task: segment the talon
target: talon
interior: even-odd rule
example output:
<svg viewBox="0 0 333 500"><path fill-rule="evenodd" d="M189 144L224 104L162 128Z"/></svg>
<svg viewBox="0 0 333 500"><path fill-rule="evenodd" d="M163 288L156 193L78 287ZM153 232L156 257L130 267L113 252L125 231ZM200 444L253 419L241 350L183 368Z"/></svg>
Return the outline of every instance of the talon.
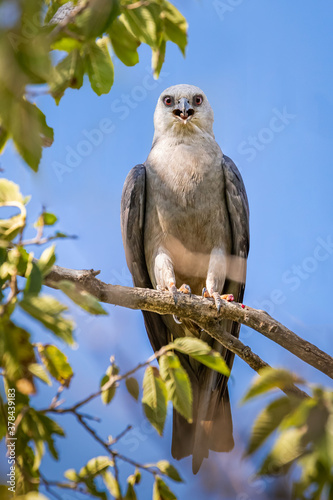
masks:
<svg viewBox="0 0 333 500"><path fill-rule="evenodd" d="M182 324L182 323L176 315L173 315L173 317L174 321L178 324Z"/></svg>
<svg viewBox="0 0 333 500"><path fill-rule="evenodd" d="M177 291L182 293L191 295L191 289L188 284L184 284L178 289L179 290Z"/></svg>
<svg viewBox="0 0 333 500"><path fill-rule="evenodd" d="M206 287L204 287L202 291L202 297L205 298L210 298L210 295Z"/></svg>
<svg viewBox="0 0 333 500"><path fill-rule="evenodd" d="M168 287L169 291L173 294L173 297L175 305L177 305L178 299L178 291L176 287L175 283L171 282Z"/></svg>
<svg viewBox="0 0 333 500"><path fill-rule="evenodd" d="M234 297L233 294L225 294L221 296L222 299L227 301L230 302L234 301Z"/></svg>
<svg viewBox="0 0 333 500"><path fill-rule="evenodd" d="M221 308L222 302L220 294L217 292L213 292L211 296L214 298L215 303L217 310L218 314L219 313Z"/></svg>

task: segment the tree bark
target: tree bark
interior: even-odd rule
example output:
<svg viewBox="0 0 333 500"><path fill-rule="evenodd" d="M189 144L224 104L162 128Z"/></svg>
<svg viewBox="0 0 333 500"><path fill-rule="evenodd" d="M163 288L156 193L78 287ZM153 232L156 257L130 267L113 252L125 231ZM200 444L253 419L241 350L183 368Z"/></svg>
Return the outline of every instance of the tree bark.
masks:
<svg viewBox="0 0 333 500"><path fill-rule="evenodd" d="M233 302L223 301L220 313L217 313L214 303L210 300L194 295L179 294L179 298L176 305L171 293L149 289L133 288L116 285L107 284L96 278L100 271L88 270L75 270L54 266L51 271L45 279L45 285L56 288L59 281L66 280L73 282L82 290L89 292L102 302L133 309L139 309L164 314L173 314L180 318L189 318L250 365L256 371L268 365L238 339L220 329L219 323L222 318L233 320L250 327L280 345L306 363L312 366L333 379L333 358L314 345L300 337L283 325L275 320L264 311L255 309Z"/></svg>

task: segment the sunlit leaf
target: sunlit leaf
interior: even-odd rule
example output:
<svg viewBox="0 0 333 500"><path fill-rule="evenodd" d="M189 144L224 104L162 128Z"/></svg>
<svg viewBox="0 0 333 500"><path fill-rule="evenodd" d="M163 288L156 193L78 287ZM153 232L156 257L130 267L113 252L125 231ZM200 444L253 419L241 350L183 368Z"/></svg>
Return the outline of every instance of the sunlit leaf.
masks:
<svg viewBox="0 0 333 500"><path fill-rule="evenodd" d="M43 277L47 275L55 263L56 259L55 252L55 245L51 245L51 246L45 249L42 254L38 260L38 266L41 273Z"/></svg>
<svg viewBox="0 0 333 500"><path fill-rule="evenodd" d="M264 461L259 471L259 474L264 475L269 475L279 473L279 472L288 470L292 463L304 453L304 446L302 442L306 430L304 427L299 429L288 429L280 434L271 451Z"/></svg>
<svg viewBox="0 0 333 500"><path fill-rule="evenodd" d="M137 381L134 377L130 377L125 379L127 380L125 381L128 392L130 393L135 400L138 400L139 394L139 385Z"/></svg>
<svg viewBox="0 0 333 500"><path fill-rule="evenodd" d="M83 85L84 69L84 62L78 49L74 49L63 59L57 65L54 70L54 76L50 86L52 95L57 103L58 104L66 89L69 88L79 89Z"/></svg>
<svg viewBox="0 0 333 500"><path fill-rule="evenodd" d="M176 338L172 345L177 351L178 351L188 355L195 359L201 363L218 372L227 376L230 374L230 370L221 354L214 350L205 342L201 340L196 338L186 337Z"/></svg>
<svg viewBox="0 0 333 500"><path fill-rule="evenodd" d="M114 52L121 61L128 66L133 66L139 62L139 56L137 50L140 43L134 35L129 31L125 25L122 16L113 22L108 32Z"/></svg>
<svg viewBox="0 0 333 500"><path fill-rule="evenodd" d="M162 23L160 15L161 13L161 7L157 2L153 2L148 5L143 5L140 7L133 9L126 9L121 17L128 29L132 31L134 37L138 39L139 41L147 44L151 47L156 49L158 46L162 27Z"/></svg>
<svg viewBox="0 0 333 500"><path fill-rule="evenodd" d="M117 365L113 362L108 368L106 372L106 375L103 376L101 380L100 385L101 388L110 381L110 379L119 373L119 369ZM105 404L109 404L113 398L115 394L116 390L116 383L112 383L107 389L104 389L101 395L102 402Z"/></svg>
<svg viewBox="0 0 333 500"><path fill-rule="evenodd" d="M57 336L69 344L73 344L74 342L72 333L74 325L72 321L63 317L62 314L68 308L51 296L45 295L40 296L29 296L20 301L19 306L26 312L34 318L39 321L47 328L53 332Z"/></svg>
<svg viewBox="0 0 333 500"><path fill-rule="evenodd" d="M100 96L109 92L113 84L114 78L114 69L110 54L108 50L106 38L103 38L94 43L87 44L85 50L85 67L88 74L91 86L95 93Z"/></svg>
<svg viewBox="0 0 333 500"><path fill-rule="evenodd" d="M175 354L168 353L160 358L160 374L165 383L169 400L171 400L175 409L188 421L192 422L192 390L189 378L186 372L180 363L179 359Z"/></svg>
<svg viewBox="0 0 333 500"><path fill-rule="evenodd" d="M282 389L296 383L303 383L303 380L294 374L284 369L276 369L269 367L265 367L258 372L259 376L255 379L250 388L243 398L243 402L247 401L257 396L272 390L273 389L278 388Z"/></svg>
<svg viewBox="0 0 333 500"><path fill-rule="evenodd" d="M111 465L113 465L113 461L107 456L99 456L89 460L85 466L80 469L79 476L83 477L87 475L96 475L104 471Z"/></svg>
<svg viewBox="0 0 333 500"><path fill-rule="evenodd" d="M107 470L102 473L102 477L105 484L107 488L110 493L115 499L119 499L122 498L120 486L114 475L108 470Z"/></svg>
<svg viewBox="0 0 333 500"><path fill-rule="evenodd" d="M31 363L28 367L29 372L33 374L36 378L37 377L48 385L52 385L51 381L42 365L38 363Z"/></svg>
<svg viewBox="0 0 333 500"><path fill-rule="evenodd" d="M0 321L0 364L4 370L8 381L19 389L23 394L30 394L35 392L32 374L29 370L29 365L36 362L33 346L30 341L30 335L27 331L11 322L11 321Z"/></svg>
<svg viewBox="0 0 333 500"><path fill-rule="evenodd" d="M153 488L153 500L177 500L177 497L173 494L169 488L163 480L163 479L158 476L155 477L155 482Z"/></svg>
<svg viewBox="0 0 333 500"><path fill-rule="evenodd" d="M45 366L51 375L53 377L63 385L67 388L69 386L71 379L73 375L73 371L71 367L65 354L60 351L55 345L46 345L38 344L38 351Z"/></svg>
<svg viewBox="0 0 333 500"><path fill-rule="evenodd" d="M83 309L91 314L100 315L106 315L108 314L103 308L98 300L92 295L84 290L80 290L75 284L69 281L63 280L57 283L57 287L65 293L69 298Z"/></svg>
<svg viewBox="0 0 333 500"><path fill-rule="evenodd" d="M271 434L275 430L276 430L283 420L295 407L295 402L288 397L285 396L275 400L271 403L260 413L255 422L252 431L250 441L247 448L246 454L249 455L256 451Z"/></svg>
<svg viewBox="0 0 333 500"><path fill-rule="evenodd" d="M143 381L143 393L142 402L144 411L147 418L160 435L162 435L164 427L166 415L167 415L167 392L166 387L158 372L157 368L149 366L146 369Z"/></svg>
<svg viewBox="0 0 333 500"><path fill-rule="evenodd" d="M181 14L177 8L168 1L164 0L163 5L163 22L165 35L167 39L177 44L184 56L187 43L187 23L185 17Z"/></svg>
<svg viewBox="0 0 333 500"><path fill-rule="evenodd" d="M158 462L157 461L156 465L160 472L176 482L183 482L183 481L176 468L166 460L162 460Z"/></svg>

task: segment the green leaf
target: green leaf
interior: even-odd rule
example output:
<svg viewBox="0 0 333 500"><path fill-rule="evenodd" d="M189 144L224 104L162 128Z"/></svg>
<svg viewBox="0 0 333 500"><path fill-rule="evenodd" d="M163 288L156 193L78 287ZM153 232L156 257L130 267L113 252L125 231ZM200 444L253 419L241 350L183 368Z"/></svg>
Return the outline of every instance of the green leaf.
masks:
<svg viewBox="0 0 333 500"><path fill-rule="evenodd" d="M120 12L119 4L119 0L91 0L89 6L80 14L76 16L75 23L75 27L78 28L79 33L83 35L86 39L91 38L95 38L102 35L107 29Z"/></svg>
<svg viewBox="0 0 333 500"><path fill-rule="evenodd" d="M296 405L292 408L294 411L289 412L281 423L281 428L282 430L286 429L290 427L300 427L306 424L308 418L311 411L318 403L317 399L312 398L308 398L303 400L299 400L297 407Z"/></svg>
<svg viewBox="0 0 333 500"><path fill-rule="evenodd" d="M113 465L113 461L107 456L99 456L89 460L87 464L83 467L81 469L78 475L82 478L88 475L89 476L94 476L101 473L105 471L108 467Z"/></svg>
<svg viewBox="0 0 333 500"><path fill-rule="evenodd" d="M0 366L4 369L6 377L11 386L16 386L18 390L24 394L30 394L35 392L32 374L29 370L29 365L36 361L33 347L30 341L30 335L27 331L10 321L4 320L0 322Z"/></svg>
<svg viewBox="0 0 333 500"><path fill-rule="evenodd" d="M32 364L28 365L28 369L32 374L40 379L48 385L52 385L51 381L46 372L41 364L37 363L30 363Z"/></svg>
<svg viewBox="0 0 333 500"><path fill-rule="evenodd" d="M2 153L9 137L8 134L8 133L0 124L0 154Z"/></svg>
<svg viewBox="0 0 333 500"><path fill-rule="evenodd" d="M69 469L64 472L64 476L70 481L76 482L80 482L81 480L80 476L79 476L75 470L75 469L71 468L73 469Z"/></svg>
<svg viewBox="0 0 333 500"><path fill-rule="evenodd" d="M139 393L139 385L137 381L134 377L128 377L125 382L128 391L136 401L137 399L138 401Z"/></svg>
<svg viewBox="0 0 333 500"><path fill-rule="evenodd" d="M171 345L178 351L188 355L195 359L201 363L218 372L224 375L229 376L230 374L230 370L221 354L214 350L205 342L201 340L196 338L186 337L182 337L176 339Z"/></svg>
<svg viewBox="0 0 333 500"><path fill-rule="evenodd" d="M55 224L57 221L58 220L56 216L52 213L47 212L43 212L40 216L37 221L34 225L34 227L39 227L43 225L47 225L51 226Z"/></svg>
<svg viewBox="0 0 333 500"><path fill-rule="evenodd" d="M141 473L139 469L136 469L134 474L130 475L127 479L127 482L133 486L140 483L141 479ZM149 467L149 465L146 465L146 467Z"/></svg>
<svg viewBox="0 0 333 500"><path fill-rule="evenodd" d="M177 482L183 482L183 481L176 468L167 461L166 460L162 460L156 463L156 467L160 470L161 473L167 476L171 479Z"/></svg>
<svg viewBox="0 0 333 500"><path fill-rule="evenodd" d="M303 438L306 431L305 427L300 429L289 429L281 433L274 445L272 450L266 458L260 468L259 473L261 475L270 475L282 472L286 472L295 460L299 458L304 453Z"/></svg>
<svg viewBox="0 0 333 500"><path fill-rule="evenodd" d="M2 178L0 181L0 207L7 206L17 207L20 211L20 215L15 215L7 219L0 219L0 237L2 240L9 241L13 240L25 225L26 215L26 210L24 206L24 201L17 185L9 180Z"/></svg>
<svg viewBox="0 0 333 500"><path fill-rule="evenodd" d="M24 298L19 304L22 309L34 318L39 321L47 328L53 332L57 336L67 343L71 345L74 343L72 331L73 332L74 325L72 321L65 318L60 314L68 309L66 307L51 296L45 295L40 296L29 296Z"/></svg>
<svg viewBox="0 0 333 500"><path fill-rule="evenodd" d="M63 385L67 388L69 386L71 379L73 375L73 371L71 367L65 354L60 351L55 345L45 344L47 345L37 344L38 350L42 361L47 369L51 375L53 377Z"/></svg>
<svg viewBox="0 0 333 500"><path fill-rule="evenodd" d="M49 272L55 263L56 259L55 252L55 245L52 245L44 250L42 254L38 260L38 266L42 276L46 276Z"/></svg>
<svg viewBox="0 0 333 500"><path fill-rule="evenodd" d="M24 297L33 296L37 296L41 290L42 284L42 280L43 276L41 271L39 267L36 263L32 261L28 267L25 276L27 278L25 287L24 292Z"/></svg>
<svg viewBox="0 0 333 500"><path fill-rule="evenodd" d="M269 404L258 416L253 427L251 437L246 452L246 456L254 453L281 423L284 418L295 408L296 401L291 400L289 397L285 396L278 399Z"/></svg>
<svg viewBox="0 0 333 500"><path fill-rule="evenodd" d="M188 422L192 422L192 390L189 378L186 372L180 363L179 359L175 354L168 353L160 357L160 374L165 383L169 400L171 400L175 408Z"/></svg>
<svg viewBox="0 0 333 500"><path fill-rule="evenodd" d="M128 30L123 21L122 16L114 21L108 31L113 49L116 55L125 65L129 66L133 66L139 62L139 57L137 49L140 43L134 35Z"/></svg>
<svg viewBox="0 0 333 500"><path fill-rule="evenodd" d="M109 92L113 84L114 78L114 70L112 61L107 46L106 38L103 38L94 43L87 44L85 50L85 65L89 78L91 86L95 93L100 96Z"/></svg>
<svg viewBox="0 0 333 500"><path fill-rule="evenodd" d="M152 50L152 66L154 74L154 78L158 78L165 59L166 43L166 41L162 38L158 48Z"/></svg>
<svg viewBox="0 0 333 500"><path fill-rule="evenodd" d="M58 64L54 69L54 76L50 85L51 93L58 105L64 93L67 88L78 89L82 87L84 74L84 62L78 49L74 49L63 59Z"/></svg>
<svg viewBox="0 0 333 500"><path fill-rule="evenodd" d="M167 39L178 45L184 56L187 43L187 23L185 17L179 12L177 8L168 1L163 1L163 18L164 32Z"/></svg>
<svg viewBox="0 0 333 500"><path fill-rule="evenodd" d="M63 429L53 420L44 414L35 410L34 408L29 407L27 411L23 416L19 427L28 437L34 441L37 451L39 455L38 459L40 460L44 452L43 442L47 444L50 454L58 461L58 453L54 444L54 434L63 437L65 436ZM37 469L39 464L35 462L34 466L35 470Z"/></svg>
<svg viewBox="0 0 333 500"><path fill-rule="evenodd" d="M143 381L143 393L142 402L144 411L147 418L160 435L162 435L167 413L167 391L164 383L160 376L157 368L149 366L146 369Z"/></svg>
<svg viewBox="0 0 333 500"><path fill-rule="evenodd" d="M118 500L122 498L120 486L118 482L112 473L108 470L102 473L102 477L105 484L108 490L114 498Z"/></svg>
<svg viewBox="0 0 333 500"><path fill-rule="evenodd" d="M20 189L18 185L11 181L4 178L3 178L1 179L0 180L0 203L17 202L20 204L23 204L23 197L21 193L20 194Z"/></svg>
<svg viewBox="0 0 333 500"><path fill-rule="evenodd" d="M154 485L153 490L153 500L177 500L177 498L171 491L164 481L158 476L156 476Z"/></svg>
<svg viewBox="0 0 333 500"><path fill-rule="evenodd" d="M139 41L147 44L152 48L157 49L159 44L160 36L162 30L161 9L157 2L152 2L151 4L142 6L134 9L126 9L120 18L124 22L126 26Z"/></svg>
<svg viewBox="0 0 333 500"><path fill-rule="evenodd" d="M42 155L42 146L46 144L49 145L53 142L53 130L47 125L45 116L39 108L30 102L23 99L16 99L12 96L0 95L0 99L7 99L7 104L5 112L3 112L2 117L4 125L12 137L15 145L19 153L29 166L36 172Z"/></svg>
<svg viewBox="0 0 333 500"><path fill-rule="evenodd" d="M100 385L101 388L110 381L110 379L119 373L119 369L117 365L114 364L116 363L112 363L108 368L106 372L106 375L103 376L101 380ZM115 394L116 390L116 383L112 383L112 385L110 386L102 392L101 397L103 403L105 404L109 404L113 398Z"/></svg>
<svg viewBox="0 0 333 500"><path fill-rule="evenodd" d="M50 47L54 50L64 51L69 53L77 49L81 49L83 42L74 38L72 38L68 36L64 36L58 40L54 41Z"/></svg>
<svg viewBox="0 0 333 500"><path fill-rule="evenodd" d="M72 301L91 314L100 315L106 315L108 314L103 308L97 298L92 295L84 290L80 290L75 284L69 281L63 280L57 283L57 287L65 293Z"/></svg>
<svg viewBox="0 0 333 500"><path fill-rule="evenodd" d="M133 485L130 483L128 483L127 488L126 494L124 498L124 500L137 500L137 498Z"/></svg>
<svg viewBox="0 0 333 500"><path fill-rule="evenodd" d="M294 374L284 369L275 369L270 367L266 367L258 371L259 375L260 376L255 379L250 388L243 398L243 403L257 396L276 388L280 388L282 389L296 383L304 383L303 380L298 377Z"/></svg>

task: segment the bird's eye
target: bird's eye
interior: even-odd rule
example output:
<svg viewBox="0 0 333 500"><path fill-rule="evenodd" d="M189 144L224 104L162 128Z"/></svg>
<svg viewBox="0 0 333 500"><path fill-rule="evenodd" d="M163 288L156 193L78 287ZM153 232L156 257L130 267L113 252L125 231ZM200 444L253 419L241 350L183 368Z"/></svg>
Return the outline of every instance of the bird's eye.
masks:
<svg viewBox="0 0 333 500"><path fill-rule="evenodd" d="M167 106L171 106L173 103L173 98L170 96L165 96L163 100L164 104Z"/></svg>
<svg viewBox="0 0 333 500"><path fill-rule="evenodd" d="M194 104L197 106L201 105L203 101L203 97L200 95L196 95L194 98Z"/></svg>

